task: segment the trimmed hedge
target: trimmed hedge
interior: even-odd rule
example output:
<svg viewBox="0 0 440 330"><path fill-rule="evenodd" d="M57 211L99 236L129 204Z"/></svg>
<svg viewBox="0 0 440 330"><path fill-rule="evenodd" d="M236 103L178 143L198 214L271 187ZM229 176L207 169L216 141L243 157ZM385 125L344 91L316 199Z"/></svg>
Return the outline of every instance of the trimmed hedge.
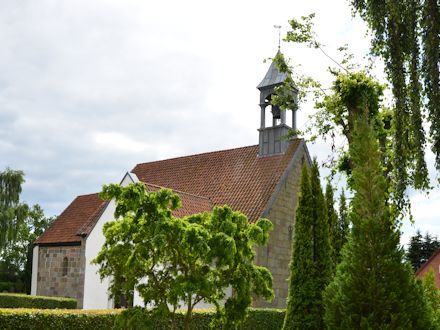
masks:
<svg viewBox="0 0 440 330"><path fill-rule="evenodd" d="M117 316L122 310L101 310L97 311L85 310L43 310L21 309L0 309L0 329L10 330L21 329L37 330L50 329L56 329L75 330L79 329L90 330L119 328L114 326ZM253 330L257 329L272 330L278 330L282 328L284 318L285 310L273 309L250 309L248 318L242 328L244 330ZM213 315L213 311L196 311L193 316L192 325L192 329L196 330L208 330ZM183 323L184 319L183 314L178 314L176 321L177 325L175 329L183 329ZM164 329L170 328L161 323L155 323L154 329ZM143 329L143 328L131 328L132 330Z"/></svg>
<svg viewBox="0 0 440 330"><path fill-rule="evenodd" d="M48 309L75 309L77 306L77 300L70 298L49 297L41 296L33 296L22 294L0 293L0 308L25 308Z"/></svg>
<svg viewBox="0 0 440 330"><path fill-rule="evenodd" d="M64 310L60 309L54 310L45 309L41 310L31 309L0 309L0 329L8 330L23 329L35 330L58 329L70 330L87 329L93 330L104 329L112 329L115 319L115 315L120 312L116 310L90 311L78 310Z"/></svg>
<svg viewBox="0 0 440 330"><path fill-rule="evenodd" d="M241 328L243 330L254 330L258 329L271 330L277 330L281 329L284 321L285 310L277 309L250 309L249 312L248 317ZM149 327L143 326L134 326L130 323L129 327L126 323L116 322L117 326L114 328L119 329L141 330L145 329L154 330L171 329L171 320L163 321L156 321L148 320L151 316L139 309L136 308L123 311L123 313L130 317L133 320L139 321L133 323L140 324L139 320L144 320L146 321L141 323L151 323L154 325ZM210 324L214 315L214 310L196 310L192 315L191 329L198 330L206 330L210 329ZM175 321L175 327L172 329L180 330L184 330L184 314L177 313Z"/></svg>

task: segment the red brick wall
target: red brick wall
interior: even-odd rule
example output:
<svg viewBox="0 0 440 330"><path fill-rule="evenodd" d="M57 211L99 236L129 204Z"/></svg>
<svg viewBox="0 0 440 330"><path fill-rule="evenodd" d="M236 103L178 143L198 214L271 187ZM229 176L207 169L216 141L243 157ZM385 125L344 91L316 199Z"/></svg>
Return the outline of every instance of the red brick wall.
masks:
<svg viewBox="0 0 440 330"><path fill-rule="evenodd" d="M440 289L440 275L439 271L440 261L440 253L436 253L432 259L428 260L428 263L422 266L422 268L417 272L416 277L420 279L422 279L430 269L433 269L435 277L435 283L438 289Z"/></svg>

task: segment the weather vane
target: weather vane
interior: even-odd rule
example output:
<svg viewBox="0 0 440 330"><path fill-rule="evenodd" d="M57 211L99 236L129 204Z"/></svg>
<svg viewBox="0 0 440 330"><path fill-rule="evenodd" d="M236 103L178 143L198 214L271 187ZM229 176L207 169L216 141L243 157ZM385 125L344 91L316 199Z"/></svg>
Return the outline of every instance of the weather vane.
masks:
<svg viewBox="0 0 440 330"><path fill-rule="evenodd" d="M279 32L278 33L279 35L278 50L280 50L281 36L280 38L281 34L281 27L283 26L279 25L274 25L273 27L277 29L278 29Z"/></svg>

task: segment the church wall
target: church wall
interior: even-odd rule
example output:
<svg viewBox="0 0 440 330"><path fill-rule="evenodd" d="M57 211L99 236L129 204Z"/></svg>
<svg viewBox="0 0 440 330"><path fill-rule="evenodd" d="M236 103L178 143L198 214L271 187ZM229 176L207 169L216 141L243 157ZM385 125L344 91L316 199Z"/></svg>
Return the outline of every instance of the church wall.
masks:
<svg viewBox="0 0 440 330"><path fill-rule="evenodd" d="M100 266L90 263L98 254L105 242L105 238L102 231L105 223L114 219L114 213L116 206L114 201L111 201L107 206L100 218L87 238L85 253L85 257L86 261L85 266L84 301L83 309L102 309L113 308L113 302L109 297L108 291L110 279L104 278L101 282L100 275L97 273Z"/></svg>
<svg viewBox="0 0 440 330"><path fill-rule="evenodd" d="M83 309L105 309L114 307L114 301L109 296L108 289L110 285L110 280L108 277L101 280L98 272L99 266L91 263L91 262L98 254L104 245L105 239L103 232L103 227L105 223L114 219L114 213L116 208L116 204L114 200L111 200L103 212L87 238L85 250L85 270L84 293L84 300ZM127 173L120 183L123 187L138 180L134 174L129 174Z"/></svg>
<svg viewBox="0 0 440 330"><path fill-rule="evenodd" d="M289 266L291 257L291 253L294 224L294 219L297 206L297 199L300 183L300 178L303 162L308 160L308 156L304 147L302 146L294 158L290 168L290 171L284 181L282 182L275 200L265 216L273 223L273 230L270 235L269 241L266 246L258 248L256 259L257 264L270 268L273 278L273 287L275 294L274 300L270 303L263 300L256 300L253 307L285 308L288 291Z"/></svg>
<svg viewBox="0 0 440 330"><path fill-rule="evenodd" d="M83 298L84 276L84 244L74 246L39 246L38 251L38 270L36 290L36 295L60 297L68 297L77 299L78 304L78 308L82 308Z"/></svg>

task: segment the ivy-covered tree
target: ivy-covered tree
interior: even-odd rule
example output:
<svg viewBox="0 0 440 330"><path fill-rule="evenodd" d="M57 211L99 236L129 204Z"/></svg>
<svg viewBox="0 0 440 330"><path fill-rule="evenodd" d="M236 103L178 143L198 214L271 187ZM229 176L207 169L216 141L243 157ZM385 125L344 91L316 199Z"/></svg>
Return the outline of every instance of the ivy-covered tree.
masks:
<svg viewBox="0 0 440 330"><path fill-rule="evenodd" d="M415 272L420 266L428 260L434 253L440 249L440 242L436 237L431 235L427 232L424 237L419 230L417 230L415 235L411 237L407 250L406 255L407 260L410 262Z"/></svg>
<svg viewBox="0 0 440 330"><path fill-rule="evenodd" d="M28 210L27 205L20 202L21 187L24 182L24 175L22 171L15 171L8 168L0 173L0 251L4 248L7 242L15 240L20 225L26 217Z"/></svg>
<svg viewBox="0 0 440 330"><path fill-rule="evenodd" d="M340 243L340 239L342 235L338 220L338 216L334 207L335 201L334 202L333 188L329 182L326 187L325 194L325 200L326 204L329 233L330 251L332 263L333 272L338 262L338 258L340 247L339 248Z"/></svg>
<svg viewBox="0 0 440 330"><path fill-rule="evenodd" d="M323 316L324 311L322 297L323 291L330 280L332 271L331 248L329 240L329 233L326 207L323 193L320 186L318 165L315 160L312 165L310 178L305 164L303 168L301 179L300 193L295 223L295 234L293 242L292 257L290 267L289 291L286 314L283 329L324 329Z"/></svg>
<svg viewBox="0 0 440 330"><path fill-rule="evenodd" d="M233 211L227 206L215 207L212 213L202 213L183 218L175 218L171 213L182 205L179 196L166 189L162 189L156 192L148 192L143 184L139 183L123 187L116 185L104 186L101 196L107 200L115 199L116 203L115 220L104 224L105 244L93 262L99 264L99 273L102 278L109 277L111 282L110 288L111 294L115 296L121 293L127 297L133 296L133 290L137 290L145 305L152 307L151 314L174 320L173 314L180 308L186 309L185 320L185 329L189 329L193 308L201 301L212 304L216 307L216 322L226 329L236 329L245 318L253 296L269 300L273 299L272 276L268 269L254 264L254 245L264 245L267 241L272 225L269 220L261 219L252 225L242 213ZM232 295L226 296L226 288L232 289Z"/></svg>
<svg viewBox="0 0 440 330"><path fill-rule="evenodd" d="M400 233L393 219L393 214L386 202L386 196L388 189L380 160L379 144L371 123L366 113L360 113L355 122L355 132L350 149L350 155L353 162L352 185L354 192L351 208L352 231L349 241L343 250L342 262L338 265L336 276L325 291L325 319L327 328L333 329L432 329L431 316L421 286L416 280L409 265L403 262L403 251L400 247Z"/></svg>

